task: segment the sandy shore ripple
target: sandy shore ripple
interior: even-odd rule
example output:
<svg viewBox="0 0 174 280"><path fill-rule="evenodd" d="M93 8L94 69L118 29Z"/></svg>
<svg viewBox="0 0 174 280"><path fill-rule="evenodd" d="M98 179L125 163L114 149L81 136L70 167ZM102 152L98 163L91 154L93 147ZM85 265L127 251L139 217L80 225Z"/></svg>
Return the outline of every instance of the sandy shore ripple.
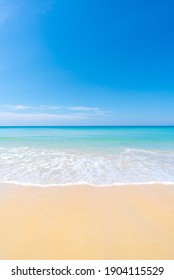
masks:
<svg viewBox="0 0 174 280"><path fill-rule="evenodd" d="M0 185L0 259L174 259L174 185L148 185L104 187L81 186L57 187L41 188L32 186Z"/></svg>

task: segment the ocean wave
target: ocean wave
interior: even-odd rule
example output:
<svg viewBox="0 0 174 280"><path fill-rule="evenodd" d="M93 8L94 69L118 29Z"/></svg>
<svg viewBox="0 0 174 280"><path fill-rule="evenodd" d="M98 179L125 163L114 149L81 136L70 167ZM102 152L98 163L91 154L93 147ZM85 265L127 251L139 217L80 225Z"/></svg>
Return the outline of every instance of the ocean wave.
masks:
<svg viewBox="0 0 174 280"><path fill-rule="evenodd" d="M94 184L90 184L86 182L69 183L63 184L41 184L27 183L23 183L15 181L0 181L0 187L9 186L14 186L33 187L47 188L64 187L78 187L82 186L93 187L110 187L129 186L136 186L160 185L169 185L174 186L174 181L172 182L156 182L152 181L146 182L141 182L131 183L133 182L127 183L123 183L119 182L111 184L98 184L100 185Z"/></svg>
<svg viewBox="0 0 174 280"><path fill-rule="evenodd" d="M51 149L38 149L23 147L18 148L0 148L0 182L17 182L23 184L46 186L60 186L82 184L86 184L98 186L137 184L158 183L173 184L174 180L174 172L173 168L174 164L174 155L173 151L148 150L127 148L123 149L116 149L111 153L106 153L102 151L99 153L92 152L94 153L67 151L62 151Z"/></svg>

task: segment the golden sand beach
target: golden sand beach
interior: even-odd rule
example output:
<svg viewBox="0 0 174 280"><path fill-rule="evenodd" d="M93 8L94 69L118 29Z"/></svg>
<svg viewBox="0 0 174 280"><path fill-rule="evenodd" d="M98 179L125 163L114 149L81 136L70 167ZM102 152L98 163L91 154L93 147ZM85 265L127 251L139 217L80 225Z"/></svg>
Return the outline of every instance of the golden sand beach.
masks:
<svg viewBox="0 0 174 280"><path fill-rule="evenodd" d="M31 186L1 185L0 188L0 259L101 259L174 259L174 186L170 185L147 185L102 187L82 186L56 187L41 188Z"/></svg>

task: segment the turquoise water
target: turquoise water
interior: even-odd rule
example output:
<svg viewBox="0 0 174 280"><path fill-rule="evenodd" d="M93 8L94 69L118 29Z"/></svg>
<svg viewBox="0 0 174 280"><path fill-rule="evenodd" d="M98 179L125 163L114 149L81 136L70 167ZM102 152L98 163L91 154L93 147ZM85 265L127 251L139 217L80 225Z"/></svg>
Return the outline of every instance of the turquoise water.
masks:
<svg viewBox="0 0 174 280"><path fill-rule="evenodd" d="M174 182L174 127L19 127L0 127L0 182L8 181L46 185L53 184L86 183L100 185L108 185L112 184L123 183Z"/></svg>

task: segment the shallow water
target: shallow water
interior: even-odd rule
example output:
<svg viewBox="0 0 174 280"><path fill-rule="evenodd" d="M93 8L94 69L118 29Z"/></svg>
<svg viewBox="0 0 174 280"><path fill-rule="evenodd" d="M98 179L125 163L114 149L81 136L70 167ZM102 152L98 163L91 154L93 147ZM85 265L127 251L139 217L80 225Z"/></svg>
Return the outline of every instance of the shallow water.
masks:
<svg viewBox="0 0 174 280"><path fill-rule="evenodd" d="M174 182L174 127L20 127L0 127L0 182L7 182L11 181L15 182L47 185L52 184L56 185L65 184L74 184L85 183L99 185L107 185L123 183L144 183L153 182L164 183Z"/></svg>

